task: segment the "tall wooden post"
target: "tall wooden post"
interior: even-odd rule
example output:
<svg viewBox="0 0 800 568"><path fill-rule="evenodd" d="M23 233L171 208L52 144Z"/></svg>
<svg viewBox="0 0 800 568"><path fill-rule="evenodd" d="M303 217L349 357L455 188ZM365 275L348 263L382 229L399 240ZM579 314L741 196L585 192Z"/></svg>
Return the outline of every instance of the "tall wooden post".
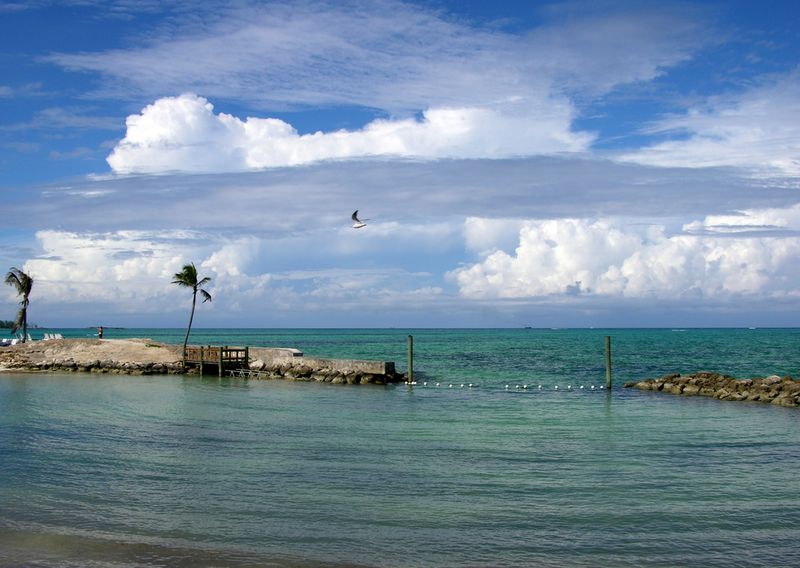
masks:
<svg viewBox="0 0 800 568"><path fill-rule="evenodd" d="M219 349L219 363L218 376L221 378L223 375L223 353L226 348L221 346Z"/></svg>
<svg viewBox="0 0 800 568"><path fill-rule="evenodd" d="M249 346L245 346L244 357L244 364L245 368L249 370Z"/></svg>
<svg viewBox="0 0 800 568"><path fill-rule="evenodd" d="M610 390L612 387L612 367L611 344L611 336L605 336L605 354L606 376L606 389Z"/></svg>
<svg viewBox="0 0 800 568"><path fill-rule="evenodd" d="M408 384L412 384L413 380L413 336L408 334L408 375L407 380Z"/></svg>
<svg viewBox="0 0 800 568"><path fill-rule="evenodd" d="M202 345L200 347L200 357L199 370L199 374L202 378L203 375L204 359L204 349Z"/></svg>

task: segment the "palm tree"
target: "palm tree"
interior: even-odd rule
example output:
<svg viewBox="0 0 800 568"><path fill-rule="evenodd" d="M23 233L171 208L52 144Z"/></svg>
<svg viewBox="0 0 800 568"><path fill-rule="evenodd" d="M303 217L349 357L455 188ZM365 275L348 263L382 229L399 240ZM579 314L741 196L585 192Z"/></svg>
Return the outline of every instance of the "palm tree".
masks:
<svg viewBox="0 0 800 568"><path fill-rule="evenodd" d="M191 288L193 293L192 300L192 307L188 327L183 346L183 352L185 356L187 346L192 324L196 303L197 294L199 291L203 298L203 302L212 301L211 295L201 287L210 282L211 278L205 277L198 281L198 274L194 262L183 266L182 271L175 274L172 283L181 286Z"/></svg>
<svg viewBox="0 0 800 568"><path fill-rule="evenodd" d="M29 304L29 296L32 290L33 280L29 275L16 267L12 267L5 277L5 283L12 286L16 289L18 295L22 296L19 312L12 328L12 334L18 330L22 328L22 342L25 342L27 338L27 311Z"/></svg>

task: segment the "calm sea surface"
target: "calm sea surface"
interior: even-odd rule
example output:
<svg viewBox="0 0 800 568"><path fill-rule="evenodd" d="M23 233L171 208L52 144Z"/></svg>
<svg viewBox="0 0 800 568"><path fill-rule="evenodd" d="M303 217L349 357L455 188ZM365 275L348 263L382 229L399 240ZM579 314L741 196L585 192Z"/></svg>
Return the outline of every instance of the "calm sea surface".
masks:
<svg viewBox="0 0 800 568"><path fill-rule="evenodd" d="M312 356L392 360L405 371L406 336L413 333L418 386L352 386L189 377L0 374L0 566L332 566L426 567L431 566L800 566L800 410L657 394L619 388L624 381L678 371L715 370L743 377L772 374L800 376L800 330L199 330L192 331L192 343L295 347ZM106 330L106 337L145 337L179 344L183 330ZM612 335L615 385L613 391L600 390L604 375L603 338ZM84 338L93 330L48 330Z"/></svg>

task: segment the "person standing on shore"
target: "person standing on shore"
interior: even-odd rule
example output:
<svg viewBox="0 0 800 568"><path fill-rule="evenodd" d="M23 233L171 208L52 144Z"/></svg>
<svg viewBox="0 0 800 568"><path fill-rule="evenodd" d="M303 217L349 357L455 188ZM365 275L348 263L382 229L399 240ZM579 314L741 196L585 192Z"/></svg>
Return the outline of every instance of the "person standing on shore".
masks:
<svg viewBox="0 0 800 568"><path fill-rule="evenodd" d="M103 328L104 327L100 326L98 328L98 339L102 339L103 337Z"/></svg>

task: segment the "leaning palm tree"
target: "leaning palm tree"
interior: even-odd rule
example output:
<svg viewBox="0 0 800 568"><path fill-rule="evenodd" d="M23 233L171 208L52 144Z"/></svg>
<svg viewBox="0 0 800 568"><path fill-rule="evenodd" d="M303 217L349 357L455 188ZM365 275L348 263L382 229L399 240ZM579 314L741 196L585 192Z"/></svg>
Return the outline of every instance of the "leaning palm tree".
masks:
<svg viewBox="0 0 800 568"><path fill-rule="evenodd" d="M31 292L33 283L33 278L18 268L12 267L5 277L5 283L12 286L16 289L18 295L22 296L19 312L12 328L12 334L18 330L22 328L22 342L27 341L27 311L29 304L29 296Z"/></svg>
<svg viewBox="0 0 800 568"><path fill-rule="evenodd" d="M182 271L175 274L172 283L181 286L191 288L193 293L192 300L192 305L188 327L183 346L184 357L185 355L195 310L197 293L199 292L203 298L203 302L211 301L211 295L201 287L211 281L210 277L205 277L199 280L196 268L193 262L183 266Z"/></svg>

